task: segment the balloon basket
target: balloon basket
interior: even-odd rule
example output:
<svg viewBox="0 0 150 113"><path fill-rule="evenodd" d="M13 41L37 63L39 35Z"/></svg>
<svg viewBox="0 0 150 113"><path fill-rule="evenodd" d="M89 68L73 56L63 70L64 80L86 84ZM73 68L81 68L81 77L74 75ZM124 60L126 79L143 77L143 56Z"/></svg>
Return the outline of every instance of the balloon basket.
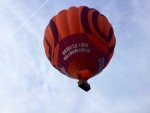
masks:
<svg viewBox="0 0 150 113"><path fill-rule="evenodd" d="M79 80L78 82L78 86L85 91L89 91L91 88L89 83L85 80Z"/></svg>

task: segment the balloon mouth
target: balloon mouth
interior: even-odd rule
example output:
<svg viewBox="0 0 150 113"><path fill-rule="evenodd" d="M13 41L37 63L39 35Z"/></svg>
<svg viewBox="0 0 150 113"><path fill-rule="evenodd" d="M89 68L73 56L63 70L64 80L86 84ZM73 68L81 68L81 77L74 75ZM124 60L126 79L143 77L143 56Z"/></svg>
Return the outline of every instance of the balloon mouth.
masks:
<svg viewBox="0 0 150 113"><path fill-rule="evenodd" d="M78 70L77 75L79 80L88 80L92 75L92 73L88 70Z"/></svg>

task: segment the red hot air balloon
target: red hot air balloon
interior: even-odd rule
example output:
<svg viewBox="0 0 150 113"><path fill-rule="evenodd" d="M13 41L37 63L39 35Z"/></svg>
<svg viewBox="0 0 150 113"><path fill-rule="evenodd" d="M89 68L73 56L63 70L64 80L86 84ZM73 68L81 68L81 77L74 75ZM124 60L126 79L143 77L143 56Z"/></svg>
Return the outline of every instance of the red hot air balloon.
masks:
<svg viewBox="0 0 150 113"><path fill-rule="evenodd" d="M112 57L113 54L116 41L113 29L111 25L105 16L101 14L95 9L86 7L87 6L81 6L79 7L71 7L67 10L63 10L61 11L55 16L51 19L45 30L44 43L45 52L47 57L53 66L62 73L67 76L79 80L78 84L80 88L84 89L86 91L90 90L90 86L87 82L88 79L100 73L107 65Z"/></svg>

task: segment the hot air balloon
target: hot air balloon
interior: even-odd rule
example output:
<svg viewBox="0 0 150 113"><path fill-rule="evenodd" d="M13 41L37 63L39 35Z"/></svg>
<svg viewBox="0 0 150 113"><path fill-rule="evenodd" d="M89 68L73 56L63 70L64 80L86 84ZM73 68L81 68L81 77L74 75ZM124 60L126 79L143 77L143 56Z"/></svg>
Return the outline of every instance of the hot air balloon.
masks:
<svg viewBox="0 0 150 113"><path fill-rule="evenodd" d="M86 6L82 6L78 7L72 6L74 7L71 7L67 10L63 10L61 11L51 19L45 30L44 39L43 43L44 43L45 52L48 59L52 65L54 67L63 74L71 78L73 78L79 80L78 82L78 86L84 90L86 91L90 90L90 84L86 81L89 79L94 76L99 74L108 64L113 55L116 42L116 41L113 29L107 18L102 14L100 12L93 8L89 8Z"/></svg>

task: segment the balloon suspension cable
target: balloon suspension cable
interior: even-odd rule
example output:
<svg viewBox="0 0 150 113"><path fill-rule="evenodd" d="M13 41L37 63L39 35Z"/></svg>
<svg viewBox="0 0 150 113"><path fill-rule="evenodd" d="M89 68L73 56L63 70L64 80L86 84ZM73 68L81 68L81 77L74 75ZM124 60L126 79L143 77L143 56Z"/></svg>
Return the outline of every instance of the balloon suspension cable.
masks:
<svg viewBox="0 0 150 113"><path fill-rule="evenodd" d="M90 84L86 81L88 80L79 80L78 82L78 86L82 89L87 92L88 91L91 89Z"/></svg>

